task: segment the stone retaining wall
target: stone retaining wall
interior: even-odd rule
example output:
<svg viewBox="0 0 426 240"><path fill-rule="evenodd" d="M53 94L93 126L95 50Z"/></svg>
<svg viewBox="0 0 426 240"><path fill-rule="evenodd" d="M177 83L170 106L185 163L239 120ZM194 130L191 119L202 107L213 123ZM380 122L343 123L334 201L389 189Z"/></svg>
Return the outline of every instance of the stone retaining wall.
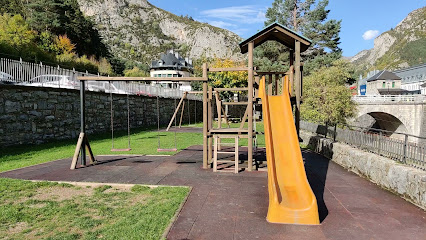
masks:
<svg viewBox="0 0 426 240"><path fill-rule="evenodd" d="M366 178L384 188L399 195L405 199L426 210L426 172L415 168L400 164L390 159L368 152L338 142L334 142L330 139L326 139L313 133L305 131L301 131L301 136L304 144L311 148L345 168L361 176Z"/></svg>
<svg viewBox="0 0 426 240"><path fill-rule="evenodd" d="M80 96L78 90L6 85L0 85L0 147L24 144L36 144L56 140L77 138L80 128ZM110 131L110 98L108 93L86 92L86 107L87 133ZM157 111L156 98L130 95L129 99L130 105L130 118L131 128L142 127L157 127ZM114 94L114 129L127 129L127 106L126 95ZM164 126L169 122L175 108L175 100L160 98L160 124ZM189 106L191 124L195 122L195 111L197 122L202 122L202 102L197 101L195 110L195 101L191 100ZM188 105L186 101L183 123L188 124Z"/></svg>

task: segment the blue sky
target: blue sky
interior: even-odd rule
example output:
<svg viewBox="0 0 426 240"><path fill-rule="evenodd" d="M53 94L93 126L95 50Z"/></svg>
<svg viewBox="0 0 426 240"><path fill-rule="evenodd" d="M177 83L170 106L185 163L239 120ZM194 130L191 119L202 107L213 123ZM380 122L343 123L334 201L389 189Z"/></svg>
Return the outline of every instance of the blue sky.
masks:
<svg viewBox="0 0 426 240"><path fill-rule="evenodd" d="M328 10L330 10L329 19L333 19L342 20L341 41L341 46L344 56L352 56L362 50L372 48L374 44L374 37L394 27L410 12L426 5L426 0L329 0ZM204 22L233 31L244 38L250 36L263 27L263 23L265 19L264 14L267 8L272 5L273 0L216 0L212 1L194 0L147 0L156 6L178 15L188 15L199 21Z"/></svg>

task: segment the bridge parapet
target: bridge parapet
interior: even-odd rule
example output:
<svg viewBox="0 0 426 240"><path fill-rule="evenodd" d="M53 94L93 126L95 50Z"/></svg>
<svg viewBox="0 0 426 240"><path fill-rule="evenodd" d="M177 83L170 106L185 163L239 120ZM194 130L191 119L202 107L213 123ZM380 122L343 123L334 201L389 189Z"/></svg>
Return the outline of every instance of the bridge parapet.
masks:
<svg viewBox="0 0 426 240"><path fill-rule="evenodd" d="M390 104L394 105L395 104L426 104L426 96L422 95L375 95L361 96L357 95L359 96L353 96L352 99L357 103L362 105L367 104L365 105L374 104L383 104L385 105Z"/></svg>

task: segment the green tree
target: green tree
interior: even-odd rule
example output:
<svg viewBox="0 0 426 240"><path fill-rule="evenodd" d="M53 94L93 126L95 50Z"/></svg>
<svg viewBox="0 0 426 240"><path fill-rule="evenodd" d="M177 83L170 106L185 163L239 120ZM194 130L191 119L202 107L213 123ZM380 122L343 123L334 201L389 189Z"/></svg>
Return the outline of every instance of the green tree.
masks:
<svg viewBox="0 0 426 240"><path fill-rule="evenodd" d="M303 93L303 103L301 106L301 118L305 120L320 123L324 123L332 125L339 124L345 124L347 118L353 117L355 115L356 105L351 99L352 95L350 90L346 83L352 80L353 67L346 60L336 60L331 66L318 69L310 75L304 78Z"/></svg>
<svg viewBox="0 0 426 240"><path fill-rule="evenodd" d="M306 62L305 67L305 72L310 72L322 66L330 64L341 57L341 50L338 46L340 42L339 34L341 27L341 21L333 20L327 20L330 10L326 10L329 0L275 0L270 8L267 8L265 25L277 22L300 33L314 42L308 50L303 53L302 58ZM288 64L283 55L279 53L286 49L284 47L272 44L271 46L265 45L262 50L264 56L272 56L267 52L264 48L276 48L277 55L271 59L273 63L277 62L281 64ZM258 57L262 57L262 53L260 53Z"/></svg>
<svg viewBox="0 0 426 240"><path fill-rule="evenodd" d="M30 12L29 16L28 21L32 29L39 31L37 32L48 31L52 31L53 33L57 33L61 27L61 10L63 7L63 2L60 0L32 0L28 2L27 6Z"/></svg>
<svg viewBox="0 0 426 240"><path fill-rule="evenodd" d="M32 44L36 36L36 33L30 29L28 25L20 14L12 16L6 13L6 14L0 16L0 42L3 42L13 47L19 51L23 47Z"/></svg>
<svg viewBox="0 0 426 240"><path fill-rule="evenodd" d="M11 14L16 15L14 14L19 14L23 16L25 16L25 10L24 12L25 7L22 1L23 0L2 0L0 6L0 14L8 13Z"/></svg>

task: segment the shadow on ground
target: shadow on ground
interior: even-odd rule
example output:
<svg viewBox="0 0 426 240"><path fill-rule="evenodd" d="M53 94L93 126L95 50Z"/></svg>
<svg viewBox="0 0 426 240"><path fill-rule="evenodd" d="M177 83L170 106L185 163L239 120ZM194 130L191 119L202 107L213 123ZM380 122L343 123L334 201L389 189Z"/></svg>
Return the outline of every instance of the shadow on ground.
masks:
<svg viewBox="0 0 426 240"><path fill-rule="evenodd" d="M328 210L324 200L324 195L325 185L328 169L329 164L329 160L322 157L318 157L318 155L309 151L302 151L303 156L305 163L305 169L308 181L316 197L317 201L318 209L320 219L320 223L324 221L328 214Z"/></svg>

